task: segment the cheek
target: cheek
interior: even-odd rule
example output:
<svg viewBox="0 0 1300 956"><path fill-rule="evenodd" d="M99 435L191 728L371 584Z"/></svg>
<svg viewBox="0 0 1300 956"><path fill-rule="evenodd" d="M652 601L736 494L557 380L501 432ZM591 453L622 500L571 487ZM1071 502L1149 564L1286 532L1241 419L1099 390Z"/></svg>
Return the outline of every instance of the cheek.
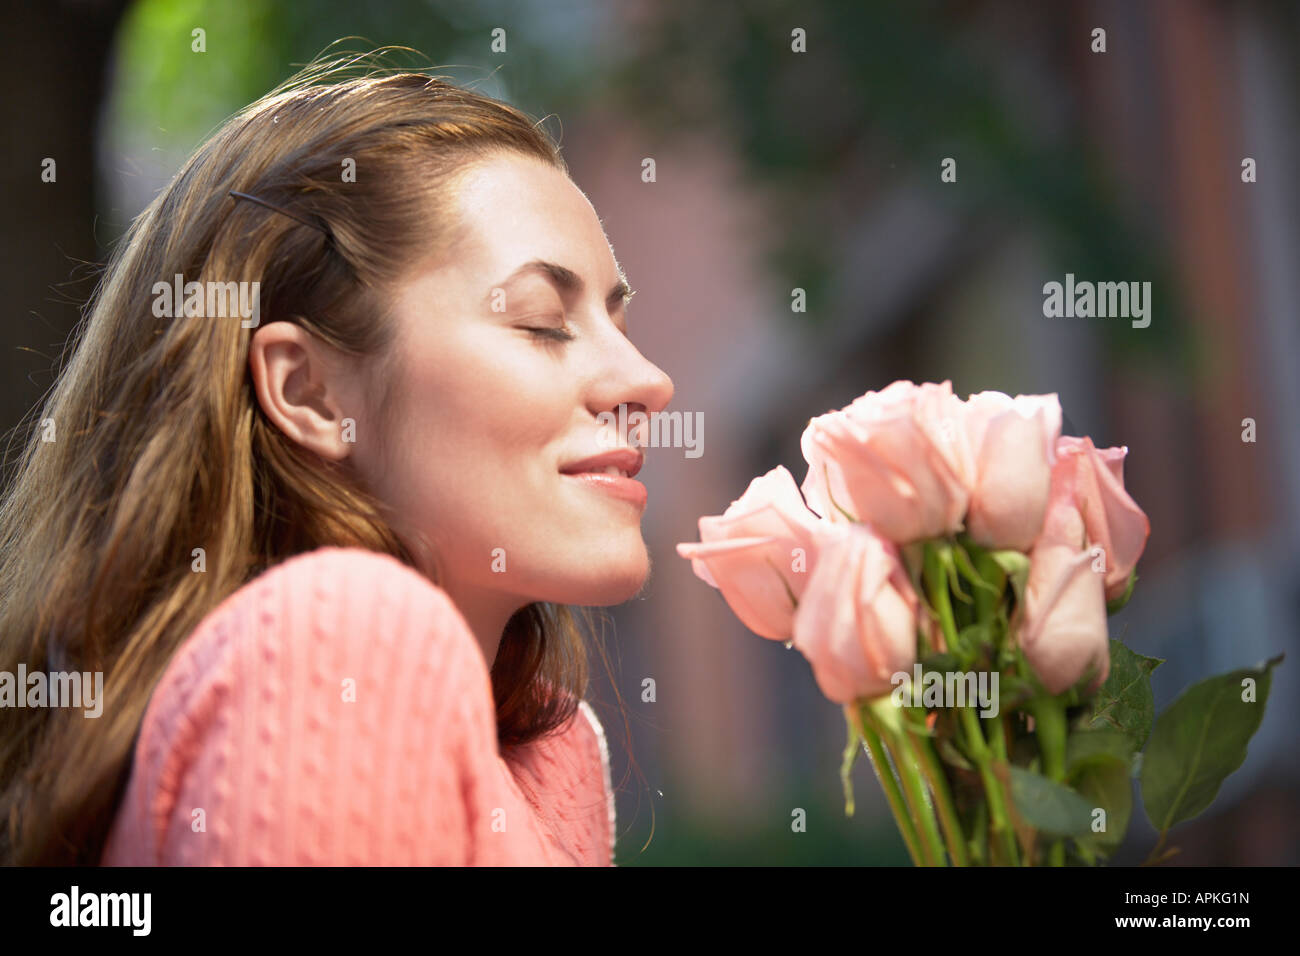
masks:
<svg viewBox="0 0 1300 956"><path fill-rule="evenodd" d="M572 415L572 400L562 389L561 376L540 374L537 363L527 363L507 354L485 355L479 350L462 352L456 361L434 359L412 364L403 384L407 397L403 404L403 432L409 433L413 447L440 460L439 467L470 479L484 480L513 477L502 469L508 466L518 469L522 463L540 464L544 452L554 457Z"/></svg>
<svg viewBox="0 0 1300 956"><path fill-rule="evenodd" d="M419 355L410 350L395 371L380 494L395 510L405 532L423 534L437 552L444 574L562 603L611 604L626 600L642 585L648 572L648 560L638 521L612 520L598 499L589 500L565 486L557 468L563 459L596 442L596 422L582 423L581 397L560 361L526 342L515 343L500 335L474 347L464 342L432 344ZM491 559L495 548L506 549L508 574L494 573Z"/></svg>
<svg viewBox="0 0 1300 956"><path fill-rule="evenodd" d="M481 343L440 343L405 357L393 386L393 410L385 437L387 498L400 512L450 546L495 540L497 547L505 530L519 527L527 509L538 509L537 490L550 492L545 480L554 474L575 407L553 362L549 366L497 341Z"/></svg>

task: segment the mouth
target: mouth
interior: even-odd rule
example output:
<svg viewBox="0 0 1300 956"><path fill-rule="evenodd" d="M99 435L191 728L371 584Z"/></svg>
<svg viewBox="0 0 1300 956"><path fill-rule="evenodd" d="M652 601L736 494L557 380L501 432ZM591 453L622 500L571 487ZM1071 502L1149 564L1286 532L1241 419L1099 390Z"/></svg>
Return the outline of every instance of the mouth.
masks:
<svg viewBox="0 0 1300 956"><path fill-rule="evenodd" d="M601 469L585 469L581 471L567 471L561 473L570 475L579 474L599 474L620 476L626 478L630 478L631 476L628 471L613 465L609 465Z"/></svg>
<svg viewBox="0 0 1300 956"><path fill-rule="evenodd" d="M601 474L631 479L641 470L644 460L643 452L630 448L620 448L599 455L569 463L561 467L560 472L567 475L590 474Z"/></svg>
<svg viewBox="0 0 1300 956"><path fill-rule="evenodd" d="M587 488L633 504L640 508L645 506L648 495L645 485L633 478L642 468L643 454L632 449L619 449L601 455L571 463L562 467L560 471L563 476L579 483Z"/></svg>

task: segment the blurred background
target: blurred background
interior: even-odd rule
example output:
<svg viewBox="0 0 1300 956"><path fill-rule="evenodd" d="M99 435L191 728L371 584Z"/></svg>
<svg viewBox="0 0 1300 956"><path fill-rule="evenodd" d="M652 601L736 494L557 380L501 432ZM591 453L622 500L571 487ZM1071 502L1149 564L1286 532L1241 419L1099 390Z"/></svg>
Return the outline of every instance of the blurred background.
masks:
<svg viewBox="0 0 1300 956"><path fill-rule="evenodd" d="M952 381L956 392L1059 393L1069 432L1130 448L1125 481L1153 524L1134 600L1112 622L1112 633L1143 654L1169 658L1152 676L1158 710L1193 681L1287 651L1249 757L1205 815L1172 831L1176 865L1300 863L1300 782L1295 755L1300 584L1300 202L1295 173L1300 167L1300 6L1259 1L950 2L587 0L350 3L339 0L53 0L11 9L0 37L5 210L0 228L0 278L8 311L0 326L0 416L7 434L50 387L58 356L113 242L209 131L341 37L357 51L391 43L415 48L442 73L546 118L638 294L628 313L632 340L676 381L675 409L704 417L703 455L653 448L643 475L652 492L644 526L655 569L641 597L612 611L606 641L613 681L595 658L591 699L608 733L618 796L618 864L904 863L908 860L865 759L854 770L858 814L847 819L838 775L845 731L841 709L822 698L801 655L749 633L673 548L696 538L698 516L721 513L754 477L781 463L803 480L799 438L808 419L898 379ZM1084 281L1152 282L1150 327L1117 318L1045 318L1043 285L1071 274ZM1137 809L1118 863L1143 861L1156 835ZM57 160L57 182L41 181L44 158ZM795 807L807 812L807 832L791 831ZM655 182L642 181L644 159L655 159ZM1242 441L1245 418L1255 420L1256 441Z"/></svg>

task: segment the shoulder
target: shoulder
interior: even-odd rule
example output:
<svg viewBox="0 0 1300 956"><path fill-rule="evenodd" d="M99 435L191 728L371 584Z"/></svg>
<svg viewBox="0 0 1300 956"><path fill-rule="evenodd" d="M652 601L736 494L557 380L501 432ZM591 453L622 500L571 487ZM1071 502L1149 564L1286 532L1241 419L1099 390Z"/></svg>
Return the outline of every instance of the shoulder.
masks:
<svg viewBox="0 0 1300 956"><path fill-rule="evenodd" d="M525 746L512 749L506 758L517 783L528 793L560 839L581 862L590 865L610 865L612 861L616 837L616 815L607 738L601 722L590 703L582 698L571 717L560 729Z"/></svg>
<svg viewBox="0 0 1300 956"><path fill-rule="evenodd" d="M210 617L247 615L251 611L274 616L278 608L287 612L275 622L284 624L283 632L307 631L319 635L346 636L353 632L343 625L365 623L390 625L389 630L403 631L402 625L414 620L441 624L449 640L470 636L468 626L447 594L418 572L388 555L356 548L329 547L302 554L274 566L230 596Z"/></svg>
<svg viewBox="0 0 1300 956"><path fill-rule="evenodd" d="M346 702L367 704L365 694L391 694L391 684L419 671L426 680L477 683L491 701L490 678L483 656L466 622L447 594L415 571L390 556L355 548L324 548L286 560L244 585L211 611L178 649L153 694L141 732L181 708L194 717L243 697L254 687L268 703L291 690L313 692L293 698L295 715L310 701L323 701L334 695ZM431 705L435 697L425 693L418 700Z"/></svg>
<svg viewBox="0 0 1300 956"><path fill-rule="evenodd" d="M330 547L297 556L273 567L232 594L210 613L180 647L154 694L174 692L188 672L210 670L217 664L253 666L260 671L284 658L309 657L310 672L321 680L346 675L329 673L350 662L363 665L355 677L392 670L393 653L401 651L430 663L472 661L477 645L462 615L446 593L416 571L387 555L355 548Z"/></svg>
<svg viewBox="0 0 1300 956"><path fill-rule="evenodd" d="M209 614L177 651L151 696L139 733L131 781L106 856L120 862L278 864L414 862L415 848L433 842L447 851L422 862L461 862L471 850L462 841L474 827L464 807L445 807L442 832L413 832L434 825L422 802L432 797L450 805L472 788L468 777L488 775L497 756L490 676L477 644L456 607L440 588L392 557L358 549L326 548L285 561L240 588Z"/></svg>

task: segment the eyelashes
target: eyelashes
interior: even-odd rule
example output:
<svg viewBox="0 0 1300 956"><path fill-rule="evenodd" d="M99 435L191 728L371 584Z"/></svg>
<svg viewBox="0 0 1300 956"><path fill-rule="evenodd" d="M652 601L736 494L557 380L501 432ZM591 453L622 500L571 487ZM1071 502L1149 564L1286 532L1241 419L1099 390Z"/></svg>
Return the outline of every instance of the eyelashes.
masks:
<svg viewBox="0 0 1300 956"><path fill-rule="evenodd" d="M531 327L525 328L533 337L554 342L568 342L573 340L576 335L566 327Z"/></svg>

